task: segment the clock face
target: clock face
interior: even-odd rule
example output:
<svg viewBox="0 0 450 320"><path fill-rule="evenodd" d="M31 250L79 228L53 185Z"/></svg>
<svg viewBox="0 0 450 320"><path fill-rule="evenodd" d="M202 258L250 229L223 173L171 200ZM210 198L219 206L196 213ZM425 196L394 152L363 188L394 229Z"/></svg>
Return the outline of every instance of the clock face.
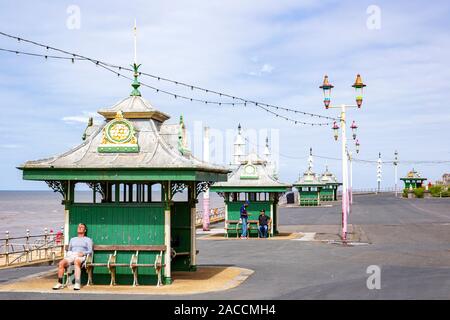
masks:
<svg viewBox="0 0 450 320"><path fill-rule="evenodd" d="M112 124L111 124L107 130L107 134L109 139L115 142L120 143L124 143L130 140L132 136L132 132L128 124L122 121L118 121Z"/></svg>
<svg viewBox="0 0 450 320"><path fill-rule="evenodd" d="M246 166L245 169L245 173L248 174L254 174L255 172L255 167L251 166Z"/></svg>

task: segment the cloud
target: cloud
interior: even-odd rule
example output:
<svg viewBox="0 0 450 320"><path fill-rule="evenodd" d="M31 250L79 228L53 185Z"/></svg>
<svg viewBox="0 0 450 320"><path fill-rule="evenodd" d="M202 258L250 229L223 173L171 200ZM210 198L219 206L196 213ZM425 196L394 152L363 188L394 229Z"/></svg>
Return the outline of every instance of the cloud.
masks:
<svg viewBox="0 0 450 320"><path fill-rule="evenodd" d="M62 120L67 123L71 124L76 123L80 123L87 124L90 117L94 118L94 123L95 121L95 120L99 120L100 118L97 113L85 111L83 111L82 114L83 115L66 116L61 119Z"/></svg>
<svg viewBox="0 0 450 320"><path fill-rule="evenodd" d="M262 73L267 73L271 74L274 69L275 68L271 65L266 63L266 64L263 65L260 71Z"/></svg>
<svg viewBox="0 0 450 320"><path fill-rule="evenodd" d="M81 11L81 25L79 30L68 30L66 26L67 4L43 1L32 11L26 3L4 4L0 15L7 32L120 65L128 65L133 59L132 25L136 14L138 23L138 57L142 71L264 102L337 117L335 110L324 110L322 102L322 94L318 87L326 72L335 86L332 99L336 103L352 103L354 99L351 84L359 71L368 85L362 110L351 110L347 117L358 122L362 144L361 158L376 158L378 152L391 155L396 148L405 159L421 159L448 155L450 146L429 135L448 131L449 110L445 103L450 87L450 79L449 8L447 1L435 1L431 7L417 1L378 1L382 21L380 30L368 30L366 24L368 2L296 0L261 1L194 1L188 4L182 0L141 2L133 1L106 6L102 3L78 0ZM26 157L44 156L61 150L68 141L77 141L83 133L66 123L85 125L97 109L114 103L130 94L130 81L116 76L88 62L46 61L36 58L1 54L0 63L0 95L6 106L3 116L7 119L0 131L12 143L16 143L14 137L21 136L20 145L40 145ZM183 113L189 127L193 121L201 120L212 128L220 130L236 126L239 121L244 127L280 128L280 153L300 157L307 155L310 145L316 154L336 157L340 155L340 147L333 139L330 129L291 125L254 107L217 107L174 99L142 87L141 93L156 108L171 115L174 122ZM306 160L280 158L281 180L292 181L306 168ZM218 97L167 85L147 77L140 77L142 82L190 96L214 100ZM370 186L374 181L372 167L355 167L355 185ZM36 51L34 47L1 38L1 44L7 47ZM7 186L21 185L22 181L16 177L4 181ZM441 167L432 167L428 176L440 176ZM311 121L316 119L293 114L285 114L300 120ZM0 171L12 172L15 168L0 164ZM331 168L339 175L340 163ZM41 138L55 136L54 140ZM24 151L16 156L25 157Z"/></svg>
<svg viewBox="0 0 450 320"><path fill-rule="evenodd" d="M273 72L274 68L271 64L266 63L264 64L263 64L258 72L253 72L255 71L249 72L248 71L248 75L253 76L261 76L264 74L270 74Z"/></svg>
<svg viewBox="0 0 450 320"><path fill-rule="evenodd" d="M0 144L0 148L5 149L16 149L24 147L22 145L12 144Z"/></svg>

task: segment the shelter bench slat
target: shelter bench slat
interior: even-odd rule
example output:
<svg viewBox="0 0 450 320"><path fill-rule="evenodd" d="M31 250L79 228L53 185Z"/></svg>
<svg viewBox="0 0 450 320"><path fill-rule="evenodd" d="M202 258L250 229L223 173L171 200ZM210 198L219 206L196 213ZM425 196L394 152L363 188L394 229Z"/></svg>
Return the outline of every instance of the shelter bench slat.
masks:
<svg viewBox="0 0 450 320"><path fill-rule="evenodd" d="M226 220L225 223L226 223L226 227L224 228L226 232L226 236L228 239L228 230L230 230L236 232L236 238L240 237L239 236L240 228L239 226L243 224L241 220ZM247 220L248 228L248 234L250 234L251 230L257 229L258 235L259 237L259 220ZM271 221L270 219L268 226L268 232L269 238L271 235L271 231L270 233L271 227Z"/></svg>
<svg viewBox="0 0 450 320"><path fill-rule="evenodd" d="M93 267L107 267L111 275L111 280L110 285L112 286L116 284L116 267L130 267L133 274L133 286L138 286L138 267L145 267L154 268L158 278L157 283L157 287L162 284L161 270L166 265L162 263L162 258L163 254L166 250L166 245L94 245L92 254L88 254L84 263L83 266L86 270L88 275L88 279L87 286L93 284ZM139 263L139 252L160 252L156 255L154 263ZM109 255L107 262L93 262L93 254L98 251L114 251L114 253ZM127 252L134 251L129 263L120 263L116 262L117 256L117 252ZM69 245L65 245L66 252Z"/></svg>

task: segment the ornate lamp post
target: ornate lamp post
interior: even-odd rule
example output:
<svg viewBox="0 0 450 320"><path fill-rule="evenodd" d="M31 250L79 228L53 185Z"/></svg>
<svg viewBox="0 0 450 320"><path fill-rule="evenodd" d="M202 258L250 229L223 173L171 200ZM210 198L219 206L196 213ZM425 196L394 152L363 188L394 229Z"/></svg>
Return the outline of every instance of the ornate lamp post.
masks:
<svg viewBox="0 0 450 320"><path fill-rule="evenodd" d="M396 149L394 155L395 156L394 159L394 163L393 161L395 172L395 196L396 198L398 193L397 188L397 184L398 178L397 173L398 157L398 153Z"/></svg>
<svg viewBox="0 0 450 320"><path fill-rule="evenodd" d="M331 106L331 89L335 87L330 83L327 74L324 78L323 83L320 87L323 91L324 97L324 104L326 109L333 108L341 108L340 123L340 128L335 122L332 128L334 132L334 136L335 140L338 140L338 130L341 129L342 151L342 179L343 183L342 198L342 239L347 241L347 221L349 210L349 199L348 176L348 165L347 161L349 156L347 152L346 121L346 112L347 108L360 108L363 100L363 89L366 85L362 81L361 76L358 74L352 87L354 87L356 92L356 105L349 105L343 104L339 106ZM354 138L352 139L356 139L356 128L357 128L356 124L349 127L353 130ZM359 142L356 140L356 146L357 154L359 151Z"/></svg>
<svg viewBox="0 0 450 320"><path fill-rule="evenodd" d="M382 166L381 153L379 153L379 157L377 163L377 195L380 191L380 187L382 174Z"/></svg>

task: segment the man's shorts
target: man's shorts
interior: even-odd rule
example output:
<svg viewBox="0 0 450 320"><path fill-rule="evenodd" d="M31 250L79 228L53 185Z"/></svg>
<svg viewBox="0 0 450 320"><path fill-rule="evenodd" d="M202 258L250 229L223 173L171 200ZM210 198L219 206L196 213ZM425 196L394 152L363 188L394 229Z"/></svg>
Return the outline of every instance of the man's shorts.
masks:
<svg viewBox="0 0 450 320"><path fill-rule="evenodd" d="M81 261L82 264L84 262L86 258L85 256L81 257L78 256L78 253L74 252L68 251L64 259L70 264L74 264L75 259L77 259Z"/></svg>

